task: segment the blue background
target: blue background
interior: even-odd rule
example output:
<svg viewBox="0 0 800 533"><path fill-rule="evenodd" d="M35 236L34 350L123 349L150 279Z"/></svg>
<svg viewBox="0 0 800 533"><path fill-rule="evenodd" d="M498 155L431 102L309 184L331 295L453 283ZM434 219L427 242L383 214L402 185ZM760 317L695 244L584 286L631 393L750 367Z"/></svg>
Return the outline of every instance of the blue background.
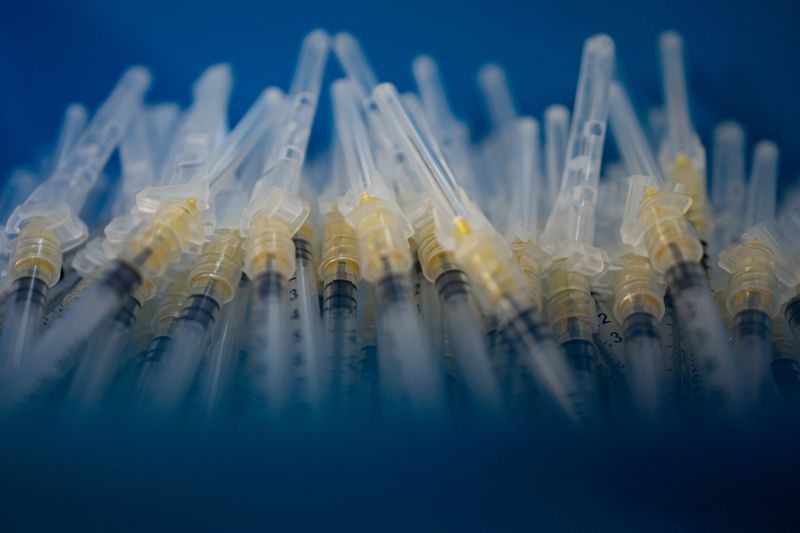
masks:
<svg viewBox="0 0 800 533"><path fill-rule="evenodd" d="M231 104L231 120L237 119L267 84L287 87L302 36L313 27L352 31L362 42L381 80L393 81L402 89L413 88L409 62L419 53L430 53L440 62L456 113L470 121L479 133L485 124L474 78L478 67L486 61L497 61L506 66L521 111L538 115L550 102L572 104L582 42L594 32L607 32L614 38L630 89L642 110L661 100L656 59L656 37L661 30L674 27L683 33L687 43L694 119L707 145L714 123L732 117L744 124L750 144L763 137L775 140L783 151L781 173L784 184L799 173L800 155L793 145L800 120L797 15L797 3L730 0L700 3L685 0L654 2L624 0L616 2L565 0L542 2L495 0L490 2L406 0L386 3L318 1L267 2L252 0L137 1L124 4L106 0L80 0L69 2L15 2L5 7L0 30L0 177L15 165L32 163L43 146L54 141L65 106L76 99L95 109L128 64L148 64L156 75L149 99L176 99L186 104L191 83L211 62L228 61L234 65L236 81ZM331 111L325 98L314 135L316 147L328 141ZM332 61L327 74L331 80L340 70Z"/></svg>

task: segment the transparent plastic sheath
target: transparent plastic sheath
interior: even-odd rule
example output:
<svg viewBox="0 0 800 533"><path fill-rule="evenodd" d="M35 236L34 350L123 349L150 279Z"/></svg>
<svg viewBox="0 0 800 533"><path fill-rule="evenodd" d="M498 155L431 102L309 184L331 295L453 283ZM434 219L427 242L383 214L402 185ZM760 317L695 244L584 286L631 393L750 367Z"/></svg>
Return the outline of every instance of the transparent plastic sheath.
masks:
<svg viewBox="0 0 800 533"><path fill-rule="evenodd" d="M144 213L154 213L165 202L176 198L183 199L192 198L196 199L201 210L206 210L211 199L209 184L211 159L219 141L220 131L226 126L227 114L226 110L231 90L232 78L230 66L226 64L219 64L206 69L193 86L193 98L192 105L183 116L171 143L169 154L161 174L152 187L148 187L137 194L137 208Z"/></svg>
<svg viewBox="0 0 800 533"><path fill-rule="evenodd" d="M636 115L625 88L619 81L612 81L610 88L609 120L618 146L622 154L627 168L630 175L639 175L652 177L658 179L659 183L663 184L663 178L655 158L650 148L645 134Z"/></svg>
<svg viewBox="0 0 800 533"><path fill-rule="evenodd" d="M517 117L517 111L512 98L505 72L501 67L495 64L487 64L479 70L478 79L479 86L483 95L493 129L499 130L509 123Z"/></svg>
<svg viewBox="0 0 800 533"><path fill-rule="evenodd" d="M282 90L271 86L263 92L217 149L214 153L209 171L211 192L213 197L223 189L233 175L233 171L238 167L267 131L278 114L279 104L283 101Z"/></svg>
<svg viewBox="0 0 800 533"><path fill-rule="evenodd" d="M551 201L546 203L549 207L558 195L566 154L566 150L569 132L570 111L563 105L551 105L545 109L544 117L545 125L545 152L548 196Z"/></svg>
<svg viewBox="0 0 800 533"><path fill-rule="evenodd" d="M776 210L778 167L778 160L779 152L777 147L772 141L760 141L755 148L751 175L749 181L743 228L748 229L756 224L770 221L774 219Z"/></svg>
<svg viewBox="0 0 800 533"><path fill-rule="evenodd" d="M512 197L512 221L516 220L521 227L521 231L528 234L524 237L535 242L538 236L538 221L539 197L541 193L540 156L539 126L538 121L530 117L520 117L510 124L509 128L513 132L510 137L511 181L517 194Z"/></svg>
<svg viewBox="0 0 800 533"><path fill-rule="evenodd" d="M269 179L272 185L291 192L295 195L299 193L300 170L304 161L312 123L316 112L320 91L322 74L328 53L329 37L323 30L315 30L304 39L297 68L288 94L289 102L285 120L276 140L277 155L276 160L265 172L261 179Z"/></svg>
<svg viewBox="0 0 800 533"><path fill-rule="evenodd" d="M361 101L354 83L349 80L338 80L333 84L332 91L337 137L352 190L359 195L367 192L374 193L373 186L373 180L377 177L380 181L372 154L368 134L361 113Z"/></svg>
<svg viewBox="0 0 800 533"><path fill-rule="evenodd" d="M432 191L438 207L443 209L442 215L447 216L452 222L459 218L467 219L469 215L463 195L454 175L437 148L421 135L418 128L404 108L394 85L384 83L377 86L372 95L379 108L387 127L387 132L418 168L419 172Z"/></svg>
<svg viewBox="0 0 800 533"><path fill-rule="evenodd" d="M82 104L74 103L67 107L53 158L53 169L59 169L66 162L68 154L71 153L86 126L88 118L88 114L86 109Z"/></svg>
<svg viewBox="0 0 800 533"><path fill-rule="evenodd" d="M659 49L662 66L663 86L666 102L667 124L667 143L669 159L673 160L680 153L692 159L696 154L696 137L690 119L684 61L683 41L679 34L673 31L663 32L659 39Z"/></svg>
<svg viewBox="0 0 800 533"><path fill-rule="evenodd" d="M62 246L65 250L78 244L86 237L87 231L78 220L77 216L112 152L119 142L129 122L139 110L142 97L150 83L150 76L146 68L134 67L126 72L107 100L103 103L55 172L34 191L12 214L6 226L6 231L14 235L30 218L39 217L51 220L51 225L62 238Z"/></svg>
<svg viewBox="0 0 800 533"><path fill-rule="evenodd" d="M339 61L347 74L355 83L355 87L359 92L362 99L369 97L377 83L377 78L369 65L365 55L358 42L353 36L346 33L337 33L333 39L333 49Z"/></svg>
<svg viewBox="0 0 800 533"><path fill-rule="evenodd" d="M718 212L729 210L736 213L741 213L746 190L745 179L745 156L744 149L745 135L741 126L735 122L728 121L721 124L714 130L712 184L712 204Z"/></svg>
<svg viewBox="0 0 800 533"><path fill-rule="evenodd" d="M608 113L610 81L614 71L614 43L607 35L597 35L587 40L584 47L576 96L567 148L567 154L559 193L545 228L544 237L548 242L557 243L562 241L592 244L594 235L594 212L597 198L598 182Z"/></svg>
<svg viewBox="0 0 800 533"><path fill-rule="evenodd" d="M415 79L420 93L422 104L427 121L445 156L459 178L460 182L468 193L474 195L479 194L471 159L469 130L466 124L457 120L452 114L448 102L444 86L438 67L433 59L427 56L419 56L412 65Z"/></svg>

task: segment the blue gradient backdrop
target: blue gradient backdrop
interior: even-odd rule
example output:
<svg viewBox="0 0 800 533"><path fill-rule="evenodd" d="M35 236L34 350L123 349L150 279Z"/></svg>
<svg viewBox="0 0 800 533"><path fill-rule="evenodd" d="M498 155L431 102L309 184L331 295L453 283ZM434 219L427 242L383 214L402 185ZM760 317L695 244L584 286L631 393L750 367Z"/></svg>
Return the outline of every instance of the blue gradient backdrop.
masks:
<svg viewBox="0 0 800 533"><path fill-rule="evenodd" d="M660 101L655 41L660 30L674 27L686 35L695 121L706 142L715 122L732 117L744 123L750 144L766 136L776 141L783 151L782 177L785 183L800 171L800 155L794 145L800 120L798 96L800 33L795 30L799 4L782 1L755 2L742 0L648 2L631 0L612 2L572 0L537 2L498 0L489 2L408 0L393 2L295 0L283 3L251 0L140 1L78 0L69 2L37 1L7 3L0 24L0 176L13 166L31 162L41 146L54 140L65 105L77 99L94 109L127 65L137 62L151 66L156 77L150 98L187 101L190 83L210 62L229 61L235 67L236 83L231 106L231 120L238 118L262 88L271 83L287 87L301 37L312 27L351 31L361 39L381 79L395 82L401 89L413 87L409 63L417 53L430 53L440 62L456 112L481 129L483 117L474 82L477 68L490 59L506 66L522 111L538 115L550 102L572 103L582 41L594 32L607 32L617 41L619 57L640 109ZM326 100L314 135L318 144L329 136L330 111ZM338 73L337 66L328 70L329 78Z"/></svg>

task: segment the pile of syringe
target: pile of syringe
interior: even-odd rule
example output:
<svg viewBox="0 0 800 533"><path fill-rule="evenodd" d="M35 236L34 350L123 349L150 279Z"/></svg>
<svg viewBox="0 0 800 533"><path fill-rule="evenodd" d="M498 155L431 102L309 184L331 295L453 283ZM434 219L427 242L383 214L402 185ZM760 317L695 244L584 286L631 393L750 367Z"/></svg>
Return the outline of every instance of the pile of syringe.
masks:
<svg viewBox="0 0 800 533"><path fill-rule="evenodd" d="M606 35L593 36L584 43L573 109L551 104L542 121L518 114L503 69L493 64L480 69L478 86L486 102L491 129L479 143L451 112L436 62L422 55L412 65L418 92L401 94L389 83L379 83L354 37L316 30L304 39L289 90L269 86L232 129L226 119L232 83L230 66L212 65L193 85L191 106L144 102L151 74L143 67L130 68L91 118L79 103L68 107L54 151L34 170L15 170L2 185L2 331L0 337L0 413L5 420L42 415L74 424L96 421L160 425L339 423L390 421L439 425L454 420L533 427L600 428L615 422L650 431L702 427L749 428L795 420L800 411L800 239L800 189L793 189L777 211L778 148L770 140L756 143L747 180L744 131L735 121L715 128L708 173L706 151L691 122L681 36L667 31L658 40L665 102L642 124L617 73L614 42ZM309 137L323 89L322 76L330 50L345 73L329 87L335 126L329 147L307 162ZM607 127L622 159L603 161ZM117 150L119 165L107 164Z"/></svg>

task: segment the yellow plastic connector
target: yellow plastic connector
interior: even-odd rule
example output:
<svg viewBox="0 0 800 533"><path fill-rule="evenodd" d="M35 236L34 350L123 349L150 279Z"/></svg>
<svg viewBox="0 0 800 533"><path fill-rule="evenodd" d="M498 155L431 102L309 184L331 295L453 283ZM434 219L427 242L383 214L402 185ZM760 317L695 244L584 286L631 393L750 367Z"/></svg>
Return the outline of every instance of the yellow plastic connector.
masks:
<svg viewBox="0 0 800 533"><path fill-rule="evenodd" d="M530 300L536 304L537 308L541 308L542 302L542 283L541 278L542 274L541 261L544 254L533 242L526 240L516 240L509 244L516 261L522 271L528 280Z"/></svg>
<svg viewBox="0 0 800 533"><path fill-rule="evenodd" d="M337 279L343 279L356 284L360 276L359 248L357 235L355 229L350 226L336 207L326 214L324 223L320 265L318 271L324 286Z"/></svg>
<svg viewBox="0 0 800 533"><path fill-rule="evenodd" d="M706 182L704 173L692 159L682 154L678 154L668 172L669 182L682 185L686 195L692 199L692 203L686 214L686 218L695 228L700 239L707 243L713 230L713 224L711 219L705 182Z"/></svg>
<svg viewBox="0 0 800 533"><path fill-rule="evenodd" d="M59 280L63 256L61 248L61 242L56 233L46 227L42 218L33 218L21 228L14 250L9 263L9 272L13 278L18 279L24 277L36 277L51 287Z"/></svg>
<svg viewBox="0 0 800 533"><path fill-rule="evenodd" d="M143 278L158 278L172 264L178 261L184 248L194 237L202 232L203 225L201 215L195 198L165 202L156 212L126 243L119 257L138 267Z"/></svg>
<svg viewBox="0 0 800 533"><path fill-rule="evenodd" d="M464 270L470 280L483 309L496 314L501 322L513 318L521 311L534 305L530 298L530 289L525 276L514 260L510 250L501 237L490 231L472 229L468 222L462 219L457 223L454 254L456 261Z"/></svg>
<svg viewBox="0 0 800 533"><path fill-rule="evenodd" d="M633 254L627 254L621 258L621 268L613 273L612 280L615 299L613 309L614 316L620 324L624 324L627 318L638 312L645 312L659 320L663 317L665 310L664 301L664 283L660 276L653 268L648 258Z"/></svg>
<svg viewBox="0 0 800 533"><path fill-rule="evenodd" d="M203 247L200 257L195 263L189 275L188 286L191 294L206 293L216 299L219 304L227 303L233 299L241 277L243 257L242 239L238 230L223 229L216 231Z"/></svg>
<svg viewBox="0 0 800 533"><path fill-rule="evenodd" d="M352 223L358 239L360 262L364 279L375 283L387 274L405 274L409 272L413 264L408 240L404 232L405 223L397 212L387 203L379 198L364 193L359 204L348 216L348 220Z"/></svg>
<svg viewBox="0 0 800 533"><path fill-rule="evenodd" d="M420 228L416 233L414 238L417 244L417 253L423 274L427 280L433 283L444 273L457 267L455 258L453 253L444 249L435 234L435 223L431 220Z"/></svg>
<svg viewBox="0 0 800 533"><path fill-rule="evenodd" d="M639 219L644 228L644 242L654 268L660 273L664 273L681 261L690 262L699 262L703 255L703 248L698 238L695 230L684 214L692 201L684 195L675 192L661 191L650 186L646 191L640 205Z"/></svg>
<svg viewBox="0 0 800 533"><path fill-rule="evenodd" d="M287 281L295 270L295 249L292 232L286 223L273 217L266 215L262 212L258 212L252 218L249 229L249 235L245 243L245 270L249 277L254 280L267 272L280 273Z"/></svg>
<svg viewBox="0 0 800 533"><path fill-rule="evenodd" d="M564 260L560 260L553 263L549 268L544 277L544 295L547 300L547 313L552 332L558 343L562 344L570 340L579 339L591 341L594 328L596 324L596 304L591 292L590 279L586 276L567 269L564 265Z"/></svg>
<svg viewBox="0 0 800 533"><path fill-rule="evenodd" d="M757 241L748 241L740 244L731 249L725 251L721 256L721 262L726 263L726 269L730 272L726 301L728 309L733 316L744 310L753 310L760 311L771 317L777 313L779 305L777 292L778 282L775 273L776 266L773 252L765 245Z"/></svg>

